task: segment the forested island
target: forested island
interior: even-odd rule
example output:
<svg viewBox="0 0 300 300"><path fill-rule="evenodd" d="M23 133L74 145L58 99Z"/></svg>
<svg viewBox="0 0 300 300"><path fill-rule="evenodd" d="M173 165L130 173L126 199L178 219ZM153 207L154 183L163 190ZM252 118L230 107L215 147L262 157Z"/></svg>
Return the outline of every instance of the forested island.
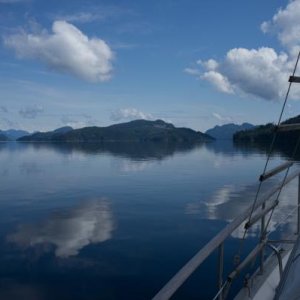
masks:
<svg viewBox="0 0 300 300"><path fill-rule="evenodd" d="M239 131L233 135L233 140L236 142L242 142L264 144L270 144L273 138L273 135L276 129L276 125L272 123L267 123L269 124L257 126L253 128L247 130ZM299 130L288 130L286 131L278 132L277 143L285 144L287 143L292 146L297 141L299 134ZM300 115L289 119L281 123L283 125L300 123Z"/></svg>
<svg viewBox="0 0 300 300"><path fill-rule="evenodd" d="M117 124L105 127L86 127L79 129L74 129L70 127L65 127L49 132L39 132L19 138L18 141L29 142L46 142L44 141L53 142L111 142L115 141L122 142L184 142L194 143L212 141L215 139L210 136L201 132L186 128L179 128L170 123L165 122L161 120L152 121L146 120L136 120L125 123Z"/></svg>

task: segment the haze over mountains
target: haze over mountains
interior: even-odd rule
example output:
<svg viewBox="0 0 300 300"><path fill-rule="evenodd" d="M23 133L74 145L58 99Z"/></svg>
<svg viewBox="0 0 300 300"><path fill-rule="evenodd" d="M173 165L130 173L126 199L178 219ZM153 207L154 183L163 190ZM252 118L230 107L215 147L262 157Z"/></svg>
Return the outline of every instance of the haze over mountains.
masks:
<svg viewBox="0 0 300 300"><path fill-rule="evenodd" d="M0 141L13 141L18 139L19 138L30 134L29 132L22 130L10 129L8 130L0 130Z"/></svg>

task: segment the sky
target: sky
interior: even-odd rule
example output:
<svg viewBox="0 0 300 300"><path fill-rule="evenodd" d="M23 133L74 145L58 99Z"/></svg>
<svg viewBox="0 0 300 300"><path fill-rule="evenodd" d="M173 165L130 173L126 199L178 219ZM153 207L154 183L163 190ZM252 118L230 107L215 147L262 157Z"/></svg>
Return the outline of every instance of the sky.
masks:
<svg viewBox="0 0 300 300"><path fill-rule="evenodd" d="M289 1L259 0L246 1L234 0L159 0L112 0L108 1L96 0L49 1L43 0L0 0L0 129L16 128L31 131L45 131L64 126L78 128L86 126L105 126L137 119L163 120L179 127L189 127L197 130L204 131L214 126L232 122L239 124L246 122L261 124L277 121L288 85L288 78L292 73L300 47L300 0ZM300 87L294 86L283 118L300 115Z"/></svg>

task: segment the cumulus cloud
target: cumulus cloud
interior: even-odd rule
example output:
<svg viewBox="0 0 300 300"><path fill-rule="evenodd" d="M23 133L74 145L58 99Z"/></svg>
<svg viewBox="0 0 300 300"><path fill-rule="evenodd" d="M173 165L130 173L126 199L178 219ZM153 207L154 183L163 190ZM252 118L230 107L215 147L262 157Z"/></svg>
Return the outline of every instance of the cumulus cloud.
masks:
<svg viewBox="0 0 300 300"><path fill-rule="evenodd" d="M112 112L110 116L110 119L113 121L127 120L142 119L150 120L154 118L153 117L151 114L145 113L136 109L137 108L122 108L124 109L119 109Z"/></svg>
<svg viewBox="0 0 300 300"><path fill-rule="evenodd" d="M206 80L216 87L219 91L230 94L234 93L233 92L233 88L227 77L220 73L215 71L207 71L209 72L204 72L203 75L200 76L201 79Z"/></svg>
<svg viewBox="0 0 300 300"><path fill-rule="evenodd" d="M98 82L105 81L111 78L113 68L112 61L114 56L112 51L108 45L104 40L97 38L89 38L75 26L65 21L55 21L52 26L52 33L43 30L38 33L28 33L24 31L16 34L9 35L4 38L4 42L7 47L14 49L18 57L22 59L36 59L55 71L70 74L82 79L92 82Z"/></svg>
<svg viewBox="0 0 300 300"><path fill-rule="evenodd" d="M19 110L19 113L23 118L32 119L36 118L38 115L44 111L43 107L38 105L33 105L35 106L28 106Z"/></svg>
<svg viewBox="0 0 300 300"><path fill-rule="evenodd" d="M90 244L100 243L110 239L114 228L114 223L109 203L106 199L97 199L99 200L89 201L84 203L63 214L56 214L51 216L38 224L29 224L21 226L15 233L10 234L7 238L7 240L25 248L33 247L39 244L48 244L56 246L55 253L57 257L67 257L77 255L81 249Z"/></svg>
<svg viewBox="0 0 300 300"><path fill-rule="evenodd" d="M217 61L213 59L210 59L206 61L199 60L198 59L197 64L204 66L208 71L213 71L217 69L218 65L219 65Z"/></svg>
<svg viewBox="0 0 300 300"><path fill-rule="evenodd" d="M296 46L299 46L300 42L300 0L294 0L289 3L284 9L279 9L277 13L273 16L272 20L263 22L261 25L261 30L265 33L271 32L276 34L280 42L285 46L290 49Z"/></svg>
<svg viewBox="0 0 300 300"><path fill-rule="evenodd" d="M228 51L223 60L217 61L213 59L203 60L199 60L195 63L199 68L192 68L193 72L186 72L208 82L214 86L220 92L233 94L248 95L267 100L278 100L283 98L286 92L288 78L291 74L296 60L296 56L300 48L300 0L294 0L289 3L286 8L279 10L273 17L271 21L262 22L261 30L266 33L275 33L283 47L283 51L279 52L272 48L268 47L261 47L257 49L235 48ZM300 91L299 87L294 87L291 94L292 98L300 98Z"/></svg>

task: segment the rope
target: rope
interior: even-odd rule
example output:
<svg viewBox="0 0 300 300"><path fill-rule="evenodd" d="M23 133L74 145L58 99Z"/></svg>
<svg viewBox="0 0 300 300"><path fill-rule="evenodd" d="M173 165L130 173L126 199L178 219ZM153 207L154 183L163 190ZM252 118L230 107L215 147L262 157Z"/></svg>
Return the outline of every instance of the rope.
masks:
<svg viewBox="0 0 300 300"><path fill-rule="evenodd" d="M216 300L223 291L226 286L228 282L227 280L226 280L219 290L215 296L212 300Z"/></svg>
<svg viewBox="0 0 300 300"><path fill-rule="evenodd" d="M281 225L286 223L286 222L295 212L300 206L300 205L298 205L286 216L286 218L280 220L274 227L274 231ZM268 232L266 236L267 237L272 233L270 232Z"/></svg>
<svg viewBox="0 0 300 300"><path fill-rule="evenodd" d="M274 146L278 133L277 129L273 132L273 136L272 141L270 147L265 165L263 169L263 173L261 174L265 174L267 167L269 163L270 159ZM291 88L292 82L289 82L289 84L287 92L285 98L280 114L279 120L278 120L276 128L280 125L285 107L287 102L288 98ZM255 205L257 201L258 197L263 181L260 181L252 207L248 222L252 221L251 220L252 215L254 211ZM300 56L300 51L299 51L292 75L293 76L294 76L296 71Z"/></svg>
<svg viewBox="0 0 300 300"><path fill-rule="evenodd" d="M285 183L287 177L291 166L289 166L286 171L285 175L283 179L282 184L278 192L276 199L276 201L278 201ZM292 156L292 160L296 160L295 159L300 143L300 135L297 140L297 142L294 148ZM263 237L266 234L267 230L268 227L270 222L273 215L273 214L275 207L273 207L270 215L266 225L265 228L264 232L263 233ZM298 57L299 59L299 54ZM299 53L300 55L300 52Z"/></svg>
<svg viewBox="0 0 300 300"><path fill-rule="evenodd" d="M287 177L291 166L289 166L286 171L280 188L276 197L276 200L274 201L278 201L285 183ZM273 214L275 207L273 207L270 215L266 225L265 228L265 229L262 235L263 237L266 234L267 230L268 227L270 222L273 215ZM298 150L300 143L300 136L299 136L295 147L293 151L292 158L292 160L294 160Z"/></svg>

